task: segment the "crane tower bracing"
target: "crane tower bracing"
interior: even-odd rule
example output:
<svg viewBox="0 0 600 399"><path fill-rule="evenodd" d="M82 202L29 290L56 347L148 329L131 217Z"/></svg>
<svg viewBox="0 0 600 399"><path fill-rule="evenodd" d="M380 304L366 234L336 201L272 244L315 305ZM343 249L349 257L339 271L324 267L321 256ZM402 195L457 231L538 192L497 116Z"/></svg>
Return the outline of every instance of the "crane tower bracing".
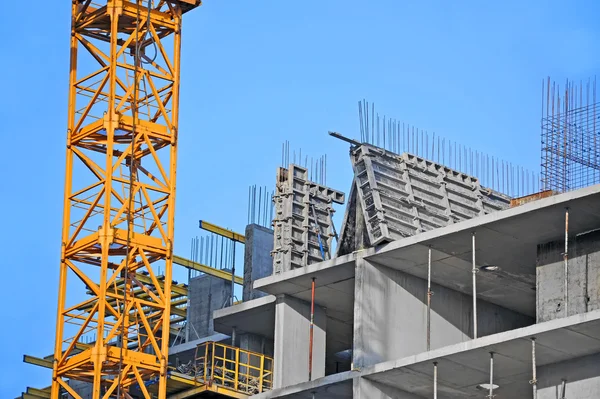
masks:
<svg viewBox="0 0 600 399"><path fill-rule="evenodd" d="M160 399L166 398L167 364L171 310L171 277L177 148L181 29L182 14L200 5L200 0L72 0L72 18L65 190L57 322L51 399L59 399L62 391L80 399L66 380L86 381L92 384L92 399L127 397L134 388L139 396L150 398L147 386L151 380ZM78 349L78 342L89 337L95 342L83 350ZM140 273L148 275L144 282L135 277ZM165 280L156 278L161 268Z"/></svg>

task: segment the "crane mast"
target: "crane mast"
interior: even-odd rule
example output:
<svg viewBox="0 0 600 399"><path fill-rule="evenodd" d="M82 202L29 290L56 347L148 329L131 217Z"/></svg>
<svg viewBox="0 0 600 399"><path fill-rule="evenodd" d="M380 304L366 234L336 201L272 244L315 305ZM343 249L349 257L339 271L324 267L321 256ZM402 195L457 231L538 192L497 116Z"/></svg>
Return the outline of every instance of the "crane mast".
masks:
<svg viewBox="0 0 600 399"><path fill-rule="evenodd" d="M153 389L159 399L166 398L167 365L170 329L171 292L179 99L181 27L182 14L200 5L200 0L72 0L72 17L66 167L58 304L51 398L56 399L65 391L75 398L80 397L67 380L84 381L92 384L92 398L126 398L133 389L141 396L149 399Z"/></svg>

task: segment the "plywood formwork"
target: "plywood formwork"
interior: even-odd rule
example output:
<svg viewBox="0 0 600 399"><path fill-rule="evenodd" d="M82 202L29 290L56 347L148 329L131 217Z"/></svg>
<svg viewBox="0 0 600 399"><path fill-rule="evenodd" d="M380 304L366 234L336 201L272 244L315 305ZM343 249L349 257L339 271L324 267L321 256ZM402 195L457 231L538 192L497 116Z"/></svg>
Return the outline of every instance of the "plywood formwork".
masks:
<svg viewBox="0 0 600 399"><path fill-rule="evenodd" d="M274 274L322 261L331 257L331 246L335 233L332 219L334 211L333 202L343 204L346 198L344 193L316 183L309 180L307 169L298 165L290 164L289 168L279 168L277 172L277 179L276 192L273 198L275 206L273 260L273 270Z"/></svg>
<svg viewBox="0 0 600 399"><path fill-rule="evenodd" d="M351 149L351 158L354 175L354 180L350 195L349 205L342 229L341 245L338 254L348 253L360 247L371 246L413 235L464 220L507 208L510 204L510 197L482 186L477 178L454 170L442 165L408 153L399 155L371 145L363 144Z"/></svg>

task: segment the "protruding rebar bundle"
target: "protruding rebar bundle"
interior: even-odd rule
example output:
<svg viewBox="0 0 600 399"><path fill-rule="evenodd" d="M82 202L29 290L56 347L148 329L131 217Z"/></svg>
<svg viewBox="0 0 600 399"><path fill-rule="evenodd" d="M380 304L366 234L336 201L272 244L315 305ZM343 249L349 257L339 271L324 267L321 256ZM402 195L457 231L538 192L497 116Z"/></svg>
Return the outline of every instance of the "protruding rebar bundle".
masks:
<svg viewBox="0 0 600 399"><path fill-rule="evenodd" d="M597 122L597 118L600 114L600 105L596 98L596 78L578 84L572 81L567 80L563 88L549 79L542 81L541 156L541 167L542 190L552 190L558 192L564 192L600 183L600 142L598 138L600 126Z"/></svg>
<svg viewBox="0 0 600 399"><path fill-rule="evenodd" d="M363 100L358 102L359 127L360 131L360 142L381 147L385 150L399 154L406 152L431 161L439 163L458 171L478 178L482 185L513 197L520 197L535 193L540 192L539 175L522 167L489 155L441 137L434 132L431 139L427 131L385 116L381 117L375 112L374 105Z"/></svg>

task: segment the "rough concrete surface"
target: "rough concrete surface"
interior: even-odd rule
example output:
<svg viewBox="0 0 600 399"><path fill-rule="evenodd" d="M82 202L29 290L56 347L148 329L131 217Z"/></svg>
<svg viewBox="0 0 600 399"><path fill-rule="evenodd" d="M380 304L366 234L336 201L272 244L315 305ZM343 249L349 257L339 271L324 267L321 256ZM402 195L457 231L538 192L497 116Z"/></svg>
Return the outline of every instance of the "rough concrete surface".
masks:
<svg viewBox="0 0 600 399"><path fill-rule="evenodd" d="M600 354L595 354L572 360L540 367L538 371L538 399L551 399L562 398L563 388L563 381L565 381L564 386L564 399L596 399L600 397Z"/></svg>
<svg viewBox="0 0 600 399"><path fill-rule="evenodd" d="M288 296L283 295L277 297L275 326L274 353L276 361L274 367L274 387L278 388L303 382L309 380L309 342L310 320L310 304ZM313 379L325 376L326 326L326 315L324 310L317 306L314 314L312 374Z"/></svg>
<svg viewBox="0 0 600 399"><path fill-rule="evenodd" d="M600 308L599 288L600 284L600 230L574 236L570 238L568 248L567 268L568 282L568 315L572 315L582 313ZM565 299L564 295L565 277L564 260L565 244L563 239L538 246L537 277L537 293L536 306L538 322L548 321L558 317L565 317Z"/></svg>
<svg viewBox="0 0 600 399"><path fill-rule="evenodd" d="M273 267L271 253L273 249L273 230L255 224L251 224L246 227L245 232L244 269L244 277L243 293L242 297L243 301L247 301L267 295L267 294L253 288L253 282L259 279L272 275Z"/></svg>
<svg viewBox="0 0 600 399"><path fill-rule="evenodd" d="M213 310L221 309L231 297L231 282L219 278L207 275L203 275L191 279L188 286L189 298L188 324L190 324L189 333L190 340L199 339L214 334Z"/></svg>
<svg viewBox="0 0 600 399"><path fill-rule="evenodd" d="M353 361L356 368L427 351L427 282L411 275L358 258L357 264L355 292L354 339ZM473 338L473 318L471 297L435 284L432 288L433 292L431 310L431 348L434 349L469 340ZM533 319L493 304L478 300L478 333L480 337L533 324Z"/></svg>

